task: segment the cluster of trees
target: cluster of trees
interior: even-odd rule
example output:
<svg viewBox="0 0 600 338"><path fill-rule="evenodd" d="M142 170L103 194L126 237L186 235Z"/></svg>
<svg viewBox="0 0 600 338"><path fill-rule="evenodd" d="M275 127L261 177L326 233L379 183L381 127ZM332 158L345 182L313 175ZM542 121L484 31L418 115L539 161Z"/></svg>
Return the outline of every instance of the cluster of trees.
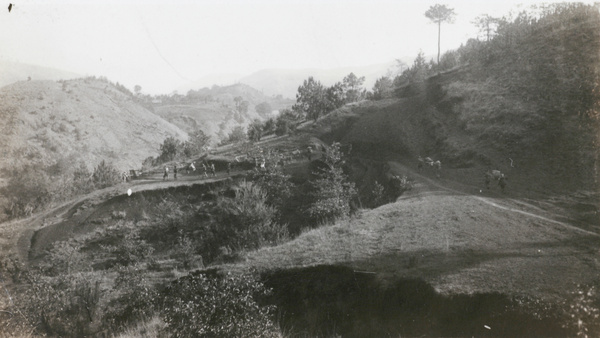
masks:
<svg viewBox="0 0 600 338"><path fill-rule="evenodd" d="M198 129L188 135L190 137L185 141L181 141L171 136L166 138L160 146L160 152L159 156L155 158L151 156L145 159L142 166L146 168L179 159L189 158L193 156L198 155L205 151L206 147L210 145L211 140L210 136L206 135L201 129Z"/></svg>
<svg viewBox="0 0 600 338"><path fill-rule="evenodd" d="M7 184L0 189L0 194L3 198L3 215L0 216L0 220L26 217L44 210L54 202L60 202L72 197L117 184L122 180L121 173L110 163L102 161L91 170L81 161L78 165L72 166L70 158L61 158L54 164L49 166L33 165L24 166L7 173Z"/></svg>
<svg viewBox="0 0 600 338"><path fill-rule="evenodd" d="M443 5L433 5L424 15L438 25L438 52L437 63L432 59L427 62L423 53L419 52L412 65L394 78L385 76L378 79L366 98L376 100L397 95L411 95L423 92L425 80L429 77L459 66L470 65L472 73L484 77L495 70L493 65L502 65L508 63L518 68L522 66L517 74L525 75L529 80L519 75L507 80L511 82L510 87L519 89L515 93L530 93L533 88L544 88L553 83L557 95L550 95L545 89L535 95L561 100L565 97L560 90L560 81L571 75L583 80L580 93L584 98L590 98L593 92L594 72L585 72L586 66L597 62L593 53L572 53L581 47L577 44L585 44L586 37L592 36L598 11L597 6L581 4L546 4L522 11L515 15L496 17L486 14L478 16L472 23L478 27L482 39L471 39L457 49L448 51L440 55L440 36L442 23L452 23L455 15L454 10ZM548 50L543 56L539 54L540 47ZM530 80L536 81L540 85L532 86ZM567 26L572 26L574 30L569 30Z"/></svg>
<svg viewBox="0 0 600 338"><path fill-rule="evenodd" d="M247 128L238 126L231 130L225 139L221 141L220 145L233 144L248 141L248 140L253 142L260 141L263 136L273 135L282 136L293 132L298 124L302 121L302 115L301 115L290 109L284 109L275 117L264 120L254 119Z"/></svg>
<svg viewBox="0 0 600 338"><path fill-rule="evenodd" d="M329 87L323 86L320 81L314 79L313 77L308 77L298 89L296 96L296 103L292 108L292 110L305 116L309 119L316 120L320 117L344 105L344 104L358 101L366 97L366 90L362 88L365 78L363 77L358 77L353 73L350 74L344 78L342 82L338 82Z"/></svg>

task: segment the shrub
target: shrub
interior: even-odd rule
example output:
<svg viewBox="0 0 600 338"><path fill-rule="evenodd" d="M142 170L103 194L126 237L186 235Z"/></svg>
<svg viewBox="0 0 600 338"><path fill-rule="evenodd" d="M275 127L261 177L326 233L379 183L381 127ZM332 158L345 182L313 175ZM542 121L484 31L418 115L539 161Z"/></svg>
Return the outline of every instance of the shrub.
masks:
<svg viewBox="0 0 600 338"><path fill-rule="evenodd" d="M72 194L84 194L93 191L94 189L93 175L88 169L83 162L80 162L79 166L74 170L73 175Z"/></svg>
<svg viewBox="0 0 600 338"><path fill-rule="evenodd" d="M54 278L42 276L38 273L29 273L28 278L29 289L26 290L20 310L31 322L36 324L40 332L53 336L86 336L94 333L99 327L99 317L97 313L102 310L100 302L101 291L99 281L89 275L81 274L65 274Z"/></svg>
<svg viewBox="0 0 600 338"><path fill-rule="evenodd" d="M231 144L235 144L246 140L247 138L246 132L245 132L243 127L239 126L237 126L229 133L227 139L223 140L221 143L222 145Z"/></svg>
<svg viewBox="0 0 600 338"><path fill-rule="evenodd" d="M157 290L148 279L140 265L138 264L125 267L120 265L117 269L117 276L114 283L113 292L116 294L109 303L104 320L115 330L122 328L126 325L146 318L150 318L155 312L159 295Z"/></svg>
<svg viewBox="0 0 600 338"><path fill-rule="evenodd" d="M263 129L263 125L261 121L257 119L255 119L248 127L247 133L248 139L254 142L258 141L262 138L264 130Z"/></svg>
<svg viewBox="0 0 600 338"><path fill-rule="evenodd" d="M290 175L287 175L280 170L268 165L266 171L256 171L251 174L250 177L266 194L266 202L270 205L275 207L280 210L292 196L294 191L294 186L290 179Z"/></svg>
<svg viewBox="0 0 600 338"><path fill-rule="evenodd" d="M334 222L337 219L349 215L351 211L351 201L356 195L356 190L354 184L348 181L347 175L342 170L343 161L339 143L334 142L330 148L328 146L325 157L325 167L320 172L314 173L319 177L312 182L313 188L313 195L314 201L310 206L307 211L310 217L314 220L320 223Z"/></svg>
<svg viewBox="0 0 600 338"><path fill-rule="evenodd" d="M142 170L143 172L147 171L153 167L157 164L157 159L151 156L148 156L142 163Z"/></svg>
<svg viewBox="0 0 600 338"><path fill-rule="evenodd" d="M140 238L140 233L139 229L133 229L127 225L118 228L117 231L122 232L123 238L118 245L107 245L103 248L115 256L115 262L121 265L126 266L135 263L141 262L151 255L155 249L144 240Z"/></svg>
<svg viewBox="0 0 600 338"><path fill-rule="evenodd" d="M230 198L222 196L218 198L216 212L217 223L215 229L218 238L217 243L237 249L255 249L265 244L278 243L283 239L287 238L287 229L283 226L277 224L273 221L276 215L276 209L267 204L267 194L257 185L250 182L242 181L235 189L235 198Z"/></svg>
<svg viewBox="0 0 600 338"><path fill-rule="evenodd" d="M275 306L260 306L256 299L266 296L270 293L260 281L251 274L218 276L210 277L204 274L194 274L181 279L169 286L162 312L168 332L175 337L281 337L279 330L272 321L275 310Z"/></svg>
<svg viewBox="0 0 600 338"><path fill-rule="evenodd" d="M0 194L4 196L8 202L4 208L5 214L10 218L26 217L31 215L35 212L41 211L52 201L53 197L51 189L51 178L43 171L34 166L27 166L20 171L11 175L6 186L0 189Z"/></svg>
<svg viewBox="0 0 600 338"><path fill-rule="evenodd" d="M71 238L71 240L55 242L48 255L48 267L52 275L70 274L74 271L85 271L87 266L85 254L81 250L81 244Z"/></svg>
<svg viewBox="0 0 600 338"><path fill-rule="evenodd" d="M160 151L161 153L158 158L158 163L163 163L171 161L175 158L178 153L178 150L182 148L181 142L173 137L167 137L164 141L160 146Z"/></svg>
<svg viewBox="0 0 600 338"><path fill-rule="evenodd" d="M94 170L92 175L92 179L96 188L99 189L105 188L116 184L120 182L120 175L116 168L113 167L112 164L107 163L103 160Z"/></svg>

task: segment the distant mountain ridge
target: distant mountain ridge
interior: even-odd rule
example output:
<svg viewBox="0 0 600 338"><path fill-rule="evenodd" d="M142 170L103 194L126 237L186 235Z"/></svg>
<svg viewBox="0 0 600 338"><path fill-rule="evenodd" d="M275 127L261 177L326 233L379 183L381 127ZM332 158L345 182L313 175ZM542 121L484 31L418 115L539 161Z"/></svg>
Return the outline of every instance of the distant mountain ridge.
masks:
<svg viewBox="0 0 600 338"><path fill-rule="evenodd" d="M180 91L184 93L191 89L195 90L205 87L210 87L215 84L222 85L233 80L228 84L238 83L242 83L257 89L267 96L274 96L281 95L286 98L295 98L298 87L302 84L304 80L311 76L325 85L329 86L339 81L352 72L357 76L365 76L364 88L370 90L378 78L389 75L394 76L399 72L398 62L394 60L388 62L366 66L350 67L344 67L328 69L311 68L297 69L263 69L246 76L242 76L236 79L234 74L226 74L227 76L212 75L204 77L186 86L181 87ZM399 60L405 65L411 62L411 58L406 57Z"/></svg>
<svg viewBox="0 0 600 338"><path fill-rule="evenodd" d="M0 60L0 88L18 81L23 81L29 78L32 80L66 80L81 77L79 74L72 72L46 67L15 62Z"/></svg>

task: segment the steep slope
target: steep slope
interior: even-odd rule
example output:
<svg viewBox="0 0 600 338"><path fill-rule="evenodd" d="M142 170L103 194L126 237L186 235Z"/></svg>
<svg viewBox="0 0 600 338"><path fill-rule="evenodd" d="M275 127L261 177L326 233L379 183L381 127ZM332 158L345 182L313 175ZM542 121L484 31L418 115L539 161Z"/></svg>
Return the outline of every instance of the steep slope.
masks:
<svg viewBox="0 0 600 338"><path fill-rule="evenodd" d="M68 80L61 83L49 81L21 81L0 89L0 118L2 122L2 133L0 137L2 169L16 169L28 163L43 166L55 165L62 159L68 159L68 165L75 165L77 161L82 161L91 169L102 160L112 163L117 169L124 170L139 167L144 158L158 154L159 146L166 137L173 136L179 139L186 139L186 133L140 106L127 94L108 82L93 79Z"/></svg>

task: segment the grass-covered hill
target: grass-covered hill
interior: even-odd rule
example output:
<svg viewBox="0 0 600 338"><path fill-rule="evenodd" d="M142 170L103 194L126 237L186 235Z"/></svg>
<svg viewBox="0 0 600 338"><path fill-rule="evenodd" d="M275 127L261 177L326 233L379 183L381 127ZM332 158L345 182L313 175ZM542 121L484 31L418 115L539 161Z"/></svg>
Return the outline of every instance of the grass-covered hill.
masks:
<svg viewBox="0 0 600 338"><path fill-rule="evenodd" d="M420 79L411 78L411 82L397 89L398 98L367 103L351 109L358 120L348 129L348 122L333 128L332 138L393 152L414 162L419 155L440 159L446 168L460 168L499 169L507 174L512 186L517 189L545 194L579 190L597 191L599 150L598 143L600 94L597 87L600 81L600 16L596 7L569 4L550 8L540 19L523 13L511 24L505 24L496 37L488 42L472 40L457 50L449 53L455 59L453 68L447 70L427 69L428 75ZM336 124L338 119L332 116L321 124ZM470 180L482 180L481 175Z"/></svg>
<svg viewBox="0 0 600 338"><path fill-rule="evenodd" d="M277 97L270 97L255 89L245 84L236 84L228 86L216 86L189 91L185 96L167 98L153 104L154 112L189 133L200 129L216 141L225 138L232 129L238 126L245 127L255 119L263 120L272 116L271 112L265 113L257 112L256 105L267 103L274 112L282 109L291 107L294 101ZM237 109L235 98L240 98L247 103L247 109Z"/></svg>
<svg viewBox="0 0 600 338"><path fill-rule="evenodd" d="M2 165L4 169L19 167L24 163L48 166L55 164L62 159L72 158L83 161L90 169L102 160L110 162L119 169L126 170L140 167L142 161L147 157L158 153L159 146L167 136L171 136L182 140L187 137L186 133L137 104L130 94L105 81L90 78L57 82L51 81L21 81L0 89L0 119L2 123L1 145Z"/></svg>
<svg viewBox="0 0 600 338"><path fill-rule="evenodd" d="M186 133L138 104L131 93L121 86L112 84L105 80L88 78L56 82L52 81L20 81L0 89L0 192L0 220L7 214L11 217L28 214L51 201L86 191L88 187L74 181L89 181L91 173L102 161L106 164L105 169L110 169L112 180L121 172L140 168L144 158L157 155L164 139L171 136L184 141L187 137ZM102 180L97 174L96 179L97 183Z"/></svg>

